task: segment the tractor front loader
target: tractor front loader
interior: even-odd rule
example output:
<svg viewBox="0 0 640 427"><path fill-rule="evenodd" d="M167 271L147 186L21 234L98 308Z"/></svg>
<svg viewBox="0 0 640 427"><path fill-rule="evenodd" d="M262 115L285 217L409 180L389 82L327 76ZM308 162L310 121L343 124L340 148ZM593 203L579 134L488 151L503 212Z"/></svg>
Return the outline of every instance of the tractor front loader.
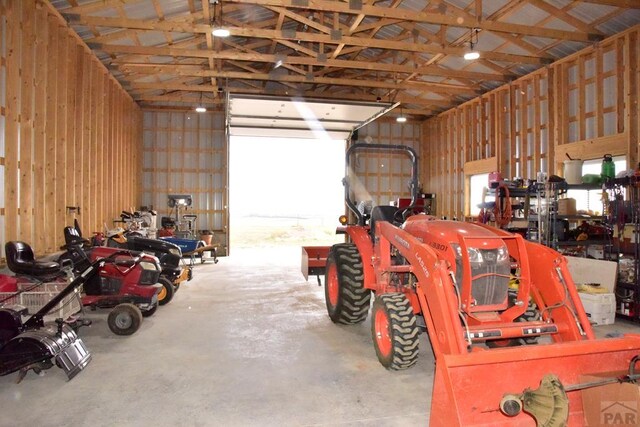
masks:
<svg viewBox="0 0 640 427"><path fill-rule="evenodd" d="M391 206L375 206L368 215L358 210L352 198L347 174L345 185L346 202L358 220L338 229L348 235L349 243L333 245L328 254L325 271L325 298L329 316L334 323L351 324L363 322L368 315L372 293L371 321L372 339L379 361L389 370L407 369L417 363L420 325L426 328L436 361L430 420L431 426L545 426L584 425L583 390L611 383L636 381L635 364L640 351L640 335L626 335L618 338L596 339L563 256L548 247L526 241L522 237L486 225L442 220L415 212L415 205L399 210ZM406 152L412 158L413 172L411 186L412 200L417 200L417 156L410 147L354 143L347 151L347 171L355 150L390 150ZM622 372L595 382L583 380L583 376L604 374L612 371Z"/></svg>

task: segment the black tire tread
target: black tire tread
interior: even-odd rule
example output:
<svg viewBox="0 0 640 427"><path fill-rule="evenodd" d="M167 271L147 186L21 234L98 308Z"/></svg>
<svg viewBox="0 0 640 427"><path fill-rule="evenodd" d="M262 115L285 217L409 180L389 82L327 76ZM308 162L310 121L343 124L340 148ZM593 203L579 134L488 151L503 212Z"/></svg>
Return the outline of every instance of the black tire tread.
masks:
<svg viewBox="0 0 640 427"><path fill-rule="evenodd" d="M515 319L515 322L523 322L536 321L540 319L540 313L536 304L529 295L529 299L527 307L525 311L522 315ZM526 338L521 338L522 343L528 345L537 344L538 340L538 337L528 337ZM517 295L517 289L509 289L508 293L510 302L515 302Z"/></svg>
<svg viewBox="0 0 640 427"><path fill-rule="evenodd" d="M417 323L417 318L414 313L410 302L403 293L389 293L376 296L388 314L390 324L392 339L392 351L393 355L389 365L383 364L387 369L394 370L402 370L407 369L415 365L418 359L419 349L419 329ZM375 328L372 324L372 333L375 334Z"/></svg>
<svg viewBox="0 0 640 427"><path fill-rule="evenodd" d="M370 290L364 288L364 273L363 264L358 250L355 244L345 243L343 244L337 244L333 246L329 255L335 262L337 270L339 287L339 301L333 314L329 313L333 322L341 324L355 324L363 322L366 318L369 310L371 294Z"/></svg>
<svg viewBox="0 0 640 427"><path fill-rule="evenodd" d="M163 276L159 276L161 277L157 281L162 284L166 292L166 295L164 299L158 301L159 305L165 305L169 303L173 298L175 291L173 283L167 278Z"/></svg>

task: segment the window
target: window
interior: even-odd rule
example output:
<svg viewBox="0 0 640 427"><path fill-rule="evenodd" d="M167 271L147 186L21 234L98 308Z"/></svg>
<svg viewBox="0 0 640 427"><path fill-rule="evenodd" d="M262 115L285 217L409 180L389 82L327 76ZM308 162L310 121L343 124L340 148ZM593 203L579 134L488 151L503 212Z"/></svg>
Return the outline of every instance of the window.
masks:
<svg viewBox="0 0 640 427"><path fill-rule="evenodd" d="M479 206L483 201L483 194L485 194L488 186L488 181L489 173L470 175L470 184L469 188L470 202L470 216L477 216L480 212Z"/></svg>
<svg viewBox="0 0 640 427"><path fill-rule="evenodd" d="M597 215L602 215L603 211L602 192L597 190L588 191L580 190L569 190L567 193L567 197L576 199L576 209L579 211L590 211ZM582 175L591 174L601 175L602 159L585 160L582 169ZM627 162L625 156L617 156L613 158L616 174L627 169Z"/></svg>

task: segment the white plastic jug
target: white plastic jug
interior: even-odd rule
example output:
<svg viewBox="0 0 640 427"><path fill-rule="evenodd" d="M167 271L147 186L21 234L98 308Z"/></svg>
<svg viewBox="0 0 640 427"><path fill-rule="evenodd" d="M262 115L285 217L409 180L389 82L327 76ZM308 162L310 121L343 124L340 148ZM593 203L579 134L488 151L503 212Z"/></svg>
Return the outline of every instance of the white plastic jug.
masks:
<svg viewBox="0 0 640 427"><path fill-rule="evenodd" d="M579 159L573 159L571 160L564 160L564 178L568 184L582 184L582 168L584 161Z"/></svg>

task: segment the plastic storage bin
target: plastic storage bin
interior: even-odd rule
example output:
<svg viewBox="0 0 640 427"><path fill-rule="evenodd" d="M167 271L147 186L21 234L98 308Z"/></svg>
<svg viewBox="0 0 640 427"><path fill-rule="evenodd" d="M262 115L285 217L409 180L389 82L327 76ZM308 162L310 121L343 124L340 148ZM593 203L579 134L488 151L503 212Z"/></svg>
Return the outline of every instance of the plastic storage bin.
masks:
<svg viewBox="0 0 640 427"><path fill-rule="evenodd" d="M584 307L585 311L591 322L597 325L606 325L613 324L615 320L615 295L612 293L592 294L579 292L579 295Z"/></svg>

